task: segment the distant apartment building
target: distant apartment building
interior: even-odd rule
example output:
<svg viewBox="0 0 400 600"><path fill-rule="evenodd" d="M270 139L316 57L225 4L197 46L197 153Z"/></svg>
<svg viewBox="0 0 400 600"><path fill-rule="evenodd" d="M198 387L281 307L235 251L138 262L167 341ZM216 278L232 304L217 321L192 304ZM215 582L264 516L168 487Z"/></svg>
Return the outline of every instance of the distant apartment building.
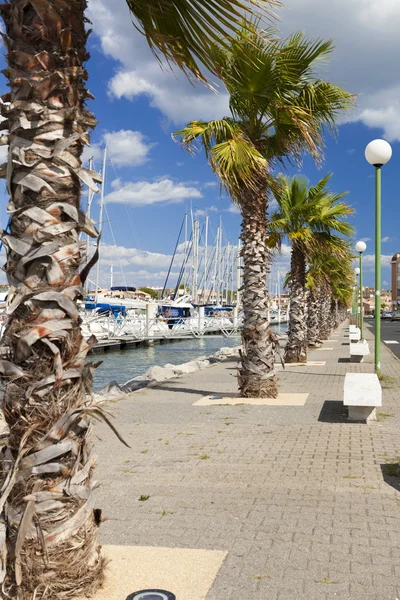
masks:
<svg viewBox="0 0 400 600"><path fill-rule="evenodd" d="M364 312L366 315L370 314L374 311L375 307L375 288L364 287L363 292L363 302ZM382 289L381 292L381 306L382 310L390 310L392 305L392 290Z"/></svg>
<svg viewBox="0 0 400 600"><path fill-rule="evenodd" d="M393 307L397 307L400 303L400 253L398 253L393 256L391 261L392 271L392 287L391 300Z"/></svg>

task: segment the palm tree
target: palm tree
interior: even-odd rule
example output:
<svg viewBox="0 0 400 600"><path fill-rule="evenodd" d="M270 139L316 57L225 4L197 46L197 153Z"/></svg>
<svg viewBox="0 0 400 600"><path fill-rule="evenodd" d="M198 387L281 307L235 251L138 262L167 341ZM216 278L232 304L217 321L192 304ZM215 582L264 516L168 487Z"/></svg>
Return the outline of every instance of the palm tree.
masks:
<svg viewBox="0 0 400 600"><path fill-rule="evenodd" d="M335 255L337 248L328 246L324 248L319 248L308 257L307 285L308 291L307 324L307 340L308 346L313 347L320 345L323 339L329 339L329 319L328 306L331 302L330 293L332 289L335 300L335 308L338 307L341 321L345 318L350 295L350 303L353 293L353 271L351 265L353 258L348 245L341 249L339 256ZM338 325L337 312L335 309L335 327Z"/></svg>
<svg viewBox="0 0 400 600"><path fill-rule="evenodd" d="M242 218L243 296L242 296L244 316L242 335L243 346L238 381L241 394L245 397L274 397L277 393L277 382L274 367L276 339L270 331L268 319L267 265L270 261L270 250L267 244L267 219L268 199L274 182L271 171L276 164L288 158L300 158L302 152L309 151L316 160L321 159L324 127L334 131L336 115L352 106L353 97L341 88L318 78L314 72L317 61L327 58L333 49L331 41L310 41L298 32L282 42L266 31L260 36L254 29L252 38L242 36L233 42L229 51L219 47L215 52L216 68L230 96L231 116L208 122L193 121L175 135L188 150L193 151L199 141L213 170L232 199L240 207Z"/></svg>
<svg viewBox="0 0 400 600"><path fill-rule="evenodd" d="M332 233L349 236L353 231L353 227L344 220L354 212L346 203L340 201L347 193L333 194L327 187L332 175L327 175L314 186L308 187L308 180L298 175L292 178L281 175L278 179L279 184L273 192L278 205L277 211L273 213L269 226L269 243L271 247L280 246L287 238L291 245L290 296L289 329L284 358L287 363L307 362L307 294L306 279L307 257L318 248L330 247L339 251L343 246L342 240Z"/></svg>
<svg viewBox="0 0 400 600"><path fill-rule="evenodd" d="M96 237L97 231L80 210L81 183L96 190L97 174L82 168L81 157L84 145L89 143L89 131L97 122L85 105L91 94L86 88L87 74L84 64L87 59L85 21L86 0L11 0L0 5L0 12L5 24L5 42L8 66L4 72L11 90L2 96L1 113L5 118L0 129L9 129L9 135L1 135L0 144L9 143L9 161L0 170L8 180L10 222L8 230L0 235L7 251L6 273L10 285L8 315L2 346L8 360L0 360L0 372L4 384L3 411L9 430L8 444L1 456L4 480L0 500L0 582L10 596L22 600L43 597L57 599L89 594L102 582L104 563L97 540L97 526L101 520L100 511L93 509L92 498L94 458L89 437L93 417L106 418L105 412L91 403L93 364L86 364L86 355L95 340L83 340L76 302L83 294L82 286L97 255L83 269L85 245L79 241L80 231ZM237 32L244 4L236 0L179 0L134 0L129 6L151 46L187 72L204 79L197 62L210 67L209 49L224 31ZM271 3L261 0L265 7Z"/></svg>

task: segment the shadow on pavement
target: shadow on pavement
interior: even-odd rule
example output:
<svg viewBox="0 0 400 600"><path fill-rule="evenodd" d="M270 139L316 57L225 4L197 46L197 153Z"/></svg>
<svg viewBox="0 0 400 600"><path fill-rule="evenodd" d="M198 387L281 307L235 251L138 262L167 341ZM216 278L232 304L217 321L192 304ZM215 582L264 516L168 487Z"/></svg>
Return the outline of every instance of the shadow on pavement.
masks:
<svg viewBox="0 0 400 600"><path fill-rule="evenodd" d="M228 391L218 391L211 389L205 390L190 388L178 387L174 387L166 385L165 386L162 382L158 385L153 386L147 389L168 391L189 394L197 395L201 397L204 396L211 396L211 395L219 397L231 397L238 393L232 390Z"/></svg>
<svg viewBox="0 0 400 600"><path fill-rule="evenodd" d="M382 473L383 478L385 482L397 491L400 491L400 468L397 462L394 464L381 464L380 466Z"/></svg>
<svg viewBox="0 0 400 600"><path fill-rule="evenodd" d="M350 363L351 361L349 357L341 357L343 358L339 358L338 361L340 363Z"/></svg>
<svg viewBox="0 0 400 600"><path fill-rule="evenodd" d="M333 423L347 423L347 409L343 406L343 401L332 400L328 400L324 402L318 418L318 422Z"/></svg>

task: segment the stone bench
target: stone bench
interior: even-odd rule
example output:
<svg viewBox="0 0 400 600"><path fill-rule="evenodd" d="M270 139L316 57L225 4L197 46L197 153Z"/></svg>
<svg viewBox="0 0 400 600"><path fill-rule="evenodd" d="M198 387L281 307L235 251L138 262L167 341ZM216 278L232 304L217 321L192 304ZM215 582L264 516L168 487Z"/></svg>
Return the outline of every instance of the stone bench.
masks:
<svg viewBox="0 0 400 600"><path fill-rule="evenodd" d="M376 407L382 406L382 389L378 378L376 374L360 373L348 373L345 375L344 390L344 397L343 404L348 407L348 416L349 420L360 421L376 420Z"/></svg>
<svg viewBox="0 0 400 600"><path fill-rule="evenodd" d="M349 327L349 332L351 333L356 331L357 329L358 331L358 327L356 325L350 324Z"/></svg>
<svg viewBox="0 0 400 600"><path fill-rule="evenodd" d="M355 362L359 363L363 361L364 357L370 354L368 343L365 340L363 341L354 342L349 345L350 362Z"/></svg>
<svg viewBox="0 0 400 600"><path fill-rule="evenodd" d="M355 328L355 330L350 330L349 335L350 342L356 342L360 341L361 337L361 332L359 328Z"/></svg>

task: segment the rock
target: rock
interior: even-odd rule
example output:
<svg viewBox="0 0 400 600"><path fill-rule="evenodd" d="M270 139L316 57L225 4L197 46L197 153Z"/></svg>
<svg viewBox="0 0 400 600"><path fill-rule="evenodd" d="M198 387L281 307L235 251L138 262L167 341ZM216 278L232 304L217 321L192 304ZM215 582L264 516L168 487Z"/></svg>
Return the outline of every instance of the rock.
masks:
<svg viewBox="0 0 400 600"><path fill-rule="evenodd" d="M153 366L145 373L147 380L153 381L160 382L170 379L176 376L174 370L158 366Z"/></svg>
<svg viewBox="0 0 400 600"><path fill-rule="evenodd" d="M142 380L132 380L124 384L123 384L122 388L124 392L124 393L128 393L136 391L144 388L148 386L149 382L149 381L145 380L141 379Z"/></svg>
<svg viewBox="0 0 400 600"><path fill-rule="evenodd" d="M123 396L125 393L123 389L119 385L116 381L111 381L94 396L100 396L103 400L106 396L107 399L111 398L115 398Z"/></svg>

